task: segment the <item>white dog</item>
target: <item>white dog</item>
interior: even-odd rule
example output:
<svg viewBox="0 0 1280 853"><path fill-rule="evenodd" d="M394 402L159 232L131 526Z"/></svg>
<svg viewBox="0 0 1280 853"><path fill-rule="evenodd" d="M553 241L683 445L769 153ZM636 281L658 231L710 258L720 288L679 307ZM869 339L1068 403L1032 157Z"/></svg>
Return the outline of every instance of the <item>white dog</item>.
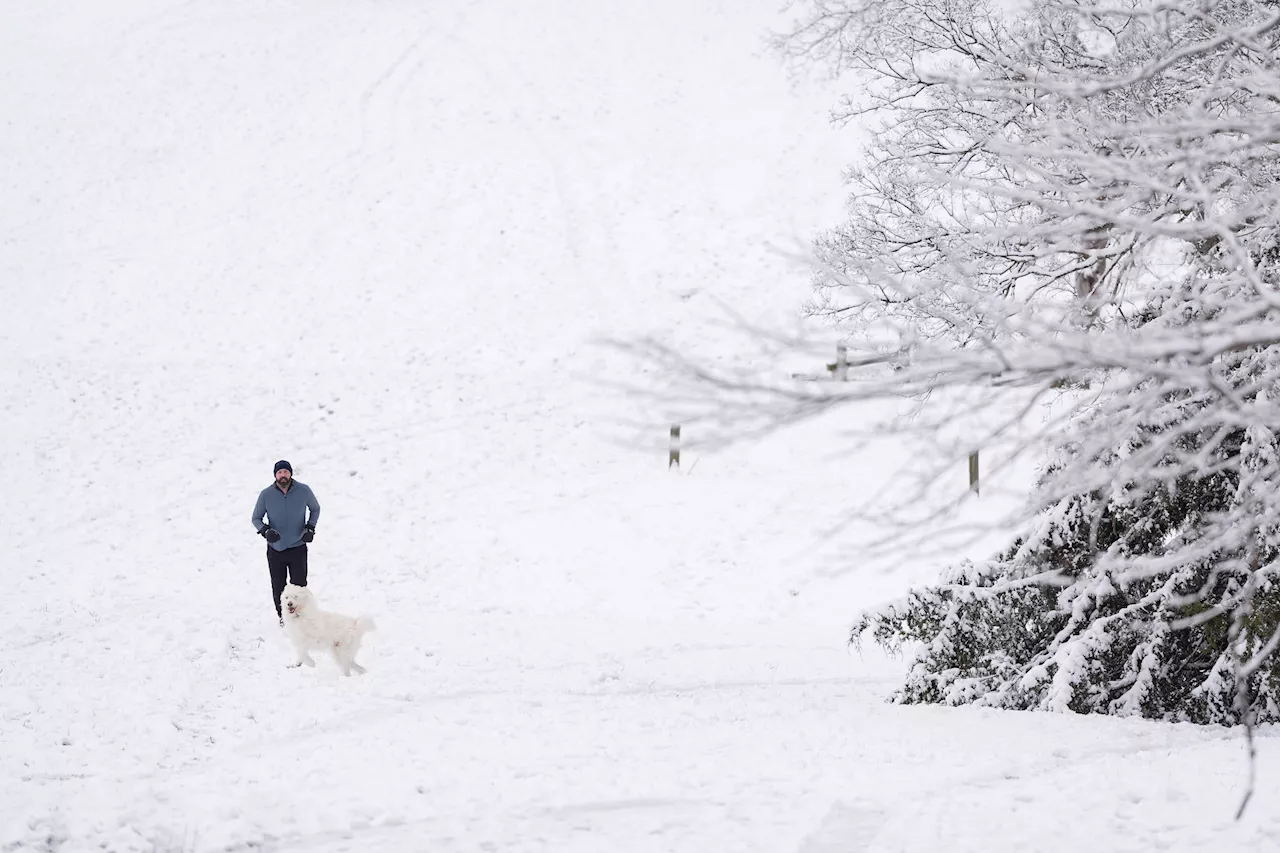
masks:
<svg viewBox="0 0 1280 853"><path fill-rule="evenodd" d="M285 626L295 651L295 662L290 667L297 667L302 665L315 666L310 651L325 651L331 653L344 674L349 676L352 671L362 674L367 671L354 661L364 633L374 630L373 620L367 616L353 618L321 610L316 604L314 596L308 588L288 584L280 599L285 613Z"/></svg>

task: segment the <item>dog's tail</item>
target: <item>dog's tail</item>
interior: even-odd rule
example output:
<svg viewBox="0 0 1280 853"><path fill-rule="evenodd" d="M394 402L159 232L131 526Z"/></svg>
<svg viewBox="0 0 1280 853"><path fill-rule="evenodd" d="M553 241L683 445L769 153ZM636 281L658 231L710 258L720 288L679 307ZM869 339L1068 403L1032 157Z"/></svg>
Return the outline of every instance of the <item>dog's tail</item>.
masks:
<svg viewBox="0 0 1280 853"><path fill-rule="evenodd" d="M372 617L367 615L361 615L356 620L356 626L357 630L361 635L376 630L376 626Z"/></svg>

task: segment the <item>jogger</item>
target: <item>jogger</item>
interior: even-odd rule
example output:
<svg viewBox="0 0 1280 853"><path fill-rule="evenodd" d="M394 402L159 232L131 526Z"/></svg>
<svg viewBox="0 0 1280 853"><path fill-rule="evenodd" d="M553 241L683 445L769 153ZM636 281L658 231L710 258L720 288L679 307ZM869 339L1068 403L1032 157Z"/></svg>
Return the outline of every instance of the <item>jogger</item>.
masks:
<svg viewBox="0 0 1280 853"><path fill-rule="evenodd" d="M313 541L321 507L308 485L293 479L291 463L281 459L274 467L274 482L259 494L252 516L254 528L268 542L267 555L272 586L274 604L278 619L283 626L281 596L287 581L304 588L307 584L307 544Z"/></svg>

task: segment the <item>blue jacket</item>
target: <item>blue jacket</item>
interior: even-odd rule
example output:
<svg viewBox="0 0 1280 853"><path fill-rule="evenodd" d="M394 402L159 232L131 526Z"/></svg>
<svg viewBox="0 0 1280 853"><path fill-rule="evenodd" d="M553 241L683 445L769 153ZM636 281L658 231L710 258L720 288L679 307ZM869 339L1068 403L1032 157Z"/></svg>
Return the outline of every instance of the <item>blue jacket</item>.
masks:
<svg viewBox="0 0 1280 853"><path fill-rule="evenodd" d="M320 512L320 506L311 490L307 485L295 480L291 484L287 494L274 484L262 490L257 500L252 517L254 527L260 534L268 525L278 531L281 537L276 543L269 543L269 547L278 551L282 551L302 543L302 535L306 526L316 526ZM263 523L264 514L269 521Z"/></svg>

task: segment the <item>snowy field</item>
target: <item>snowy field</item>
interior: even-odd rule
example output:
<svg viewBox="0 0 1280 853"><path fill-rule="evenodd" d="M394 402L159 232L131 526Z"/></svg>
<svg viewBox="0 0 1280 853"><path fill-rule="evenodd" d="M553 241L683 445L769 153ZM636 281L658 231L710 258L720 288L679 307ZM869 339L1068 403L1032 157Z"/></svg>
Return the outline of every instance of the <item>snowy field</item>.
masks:
<svg viewBox="0 0 1280 853"><path fill-rule="evenodd" d="M1248 776L1240 733L1137 721L886 705L904 664L845 647L854 613L930 575L932 565L859 566L857 519L834 540L822 535L906 460L904 451L841 452L852 411L722 452L689 451L682 474L665 469L667 411L608 391L607 380L645 378L597 339L650 334L704 358L739 358L709 323L724 300L755 322L789 322L807 291L806 274L780 253L836 219L853 140L824 121L835 89L792 87L761 46L777 0L619 2L195 0L0 0L0 752L0 851L742 851L811 853L1280 850L1280 731L1261 731L1258 790L1244 819L1232 820ZM375 615L362 678L342 679L330 661L295 671L272 609L263 548L249 511L282 456L324 505L311 557L311 586L326 609Z"/></svg>

